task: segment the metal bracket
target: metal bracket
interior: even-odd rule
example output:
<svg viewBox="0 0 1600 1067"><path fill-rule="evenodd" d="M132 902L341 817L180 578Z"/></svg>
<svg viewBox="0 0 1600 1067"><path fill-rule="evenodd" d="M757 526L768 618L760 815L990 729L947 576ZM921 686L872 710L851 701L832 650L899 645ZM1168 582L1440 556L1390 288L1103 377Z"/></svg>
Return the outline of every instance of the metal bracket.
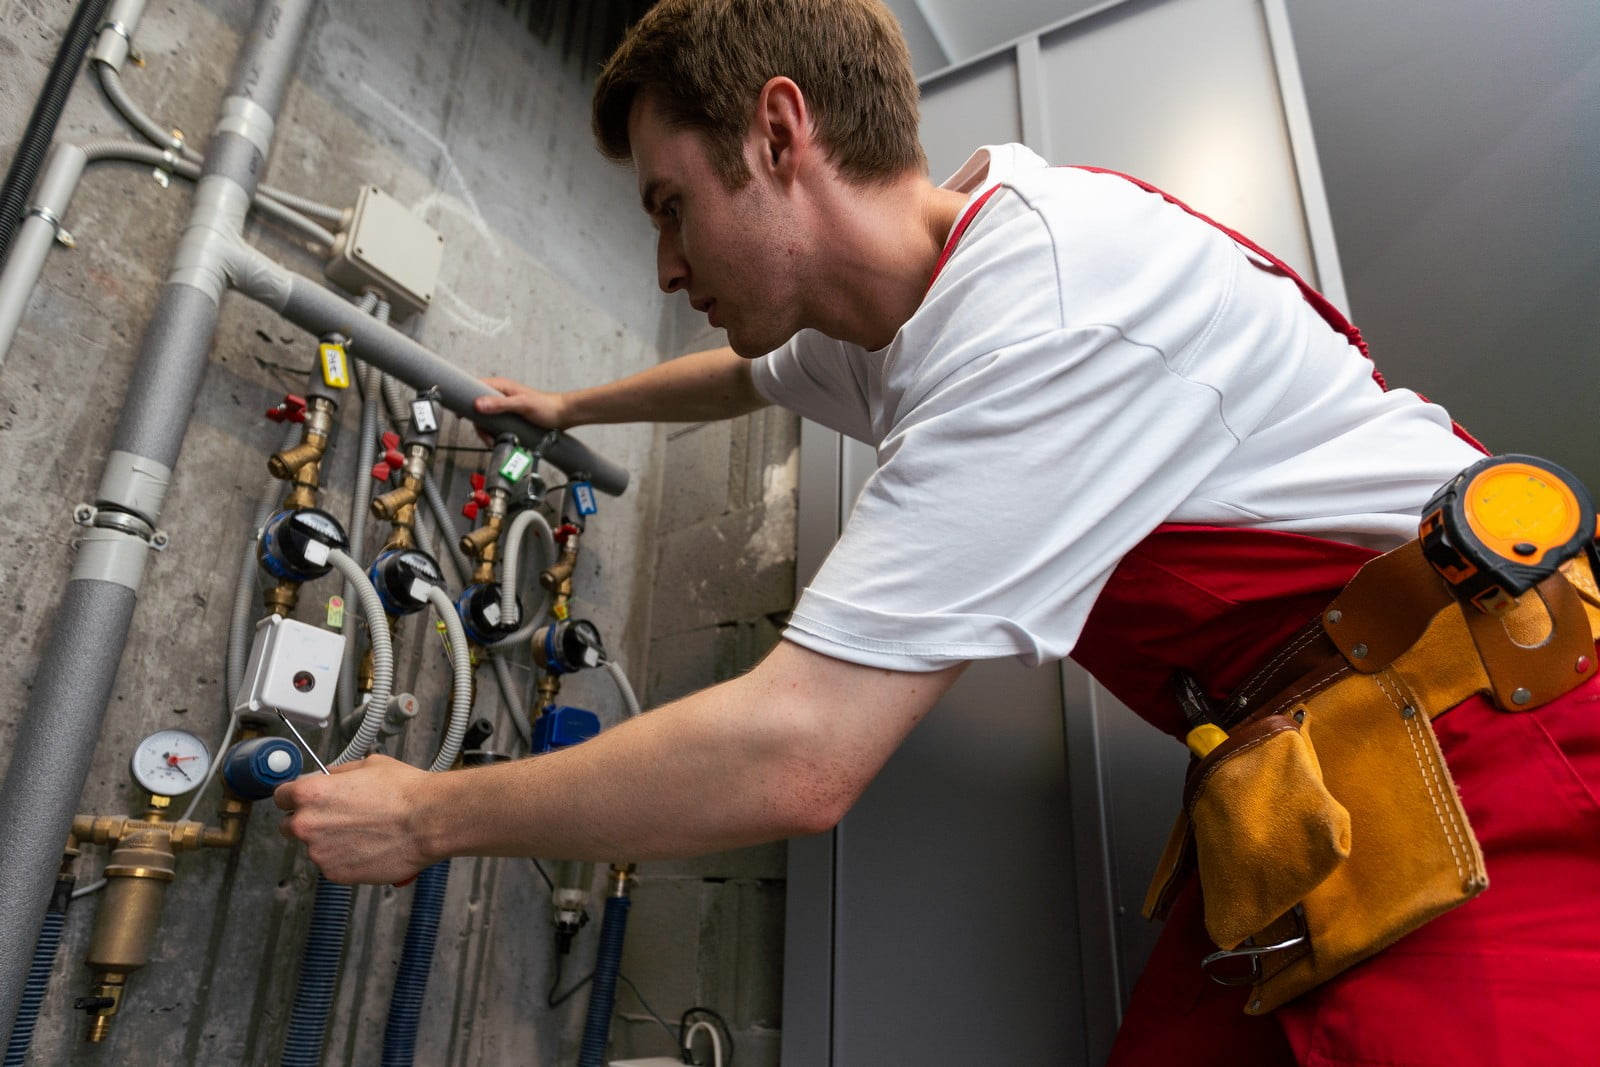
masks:
<svg viewBox="0 0 1600 1067"><path fill-rule="evenodd" d="M164 551L170 545L170 537L166 531L156 529L138 517L127 512L112 510L101 510L88 503L81 503L73 508L72 519L75 525L115 530L139 538L151 549L158 552Z"/></svg>

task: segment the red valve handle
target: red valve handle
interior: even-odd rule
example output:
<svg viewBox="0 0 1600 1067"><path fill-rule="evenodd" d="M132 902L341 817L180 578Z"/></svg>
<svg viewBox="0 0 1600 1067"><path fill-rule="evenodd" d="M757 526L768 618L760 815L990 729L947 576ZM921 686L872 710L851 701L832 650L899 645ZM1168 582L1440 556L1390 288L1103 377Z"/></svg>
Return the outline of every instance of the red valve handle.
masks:
<svg viewBox="0 0 1600 1067"><path fill-rule="evenodd" d="M269 420L280 423L285 422L304 423L306 414L306 402L304 398L291 394L286 394L282 403L266 411L266 416Z"/></svg>
<svg viewBox="0 0 1600 1067"><path fill-rule="evenodd" d="M469 501L464 506L462 510L462 515L470 520L475 520L479 512L479 505L473 501Z"/></svg>
<svg viewBox="0 0 1600 1067"><path fill-rule="evenodd" d="M390 465L386 462L381 461L373 465L371 470L371 474L374 479L383 482L387 482L391 476L392 472Z"/></svg>

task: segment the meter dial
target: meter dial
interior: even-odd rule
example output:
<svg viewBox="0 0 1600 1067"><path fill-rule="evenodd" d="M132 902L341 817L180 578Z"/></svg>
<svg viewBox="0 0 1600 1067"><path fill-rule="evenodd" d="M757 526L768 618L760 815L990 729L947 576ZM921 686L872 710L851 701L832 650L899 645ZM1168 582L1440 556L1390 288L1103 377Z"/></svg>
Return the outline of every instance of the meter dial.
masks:
<svg viewBox="0 0 1600 1067"><path fill-rule="evenodd" d="M132 774L139 785L154 794L169 796L183 795L201 785L209 770L211 757L204 743L192 733L176 729L165 729L147 736L135 748L131 762Z"/></svg>

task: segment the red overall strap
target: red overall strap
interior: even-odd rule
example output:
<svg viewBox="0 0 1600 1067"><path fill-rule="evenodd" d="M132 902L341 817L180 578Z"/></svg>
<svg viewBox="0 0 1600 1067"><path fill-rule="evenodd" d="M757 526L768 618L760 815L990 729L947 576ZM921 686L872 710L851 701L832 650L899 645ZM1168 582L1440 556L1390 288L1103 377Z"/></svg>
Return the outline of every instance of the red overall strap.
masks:
<svg viewBox="0 0 1600 1067"><path fill-rule="evenodd" d="M977 214L988 200L1001 186L997 183L986 190L971 203L953 228L927 284L927 288L931 289L949 258L954 251L961 238Z"/></svg>
<svg viewBox="0 0 1600 1067"><path fill-rule="evenodd" d="M1345 315L1322 294L1311 286L1283 260L1240 233L1199 212L1166 192L1138 178L1110 169L1084 165L1072 167L1090 173L1105 174L1126 180L1146 191L1152 193L1196 218L1216 228L1238 244L1269 262L1273 268L1294 282L1310 305L1332 329L1344 336L1369 362L1373 362L1367 346L1358 329ZM1452 429L1460 439L1487 455L1489 450L1453 420ZM1374 364L1371 375L1380 388L1387 390L1387 383Z"/></svg>

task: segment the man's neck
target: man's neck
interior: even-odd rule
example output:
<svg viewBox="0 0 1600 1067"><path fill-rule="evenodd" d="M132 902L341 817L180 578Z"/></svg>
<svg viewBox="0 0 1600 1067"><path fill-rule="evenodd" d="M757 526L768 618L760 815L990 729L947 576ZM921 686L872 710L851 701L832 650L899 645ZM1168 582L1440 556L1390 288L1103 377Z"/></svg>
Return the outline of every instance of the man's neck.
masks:
<svg viewBox="0 0 1600 1067"><path fill-rule="evenodd" d="M948 236L966 199L964 194L935 187L922 175L909 175L903 178L870 184L830 183L829 195L821 205L825 213L818 230L823 236L816 249L814 301L809 318L822 333L873 351L887 346L919 307Z"/></svg>

